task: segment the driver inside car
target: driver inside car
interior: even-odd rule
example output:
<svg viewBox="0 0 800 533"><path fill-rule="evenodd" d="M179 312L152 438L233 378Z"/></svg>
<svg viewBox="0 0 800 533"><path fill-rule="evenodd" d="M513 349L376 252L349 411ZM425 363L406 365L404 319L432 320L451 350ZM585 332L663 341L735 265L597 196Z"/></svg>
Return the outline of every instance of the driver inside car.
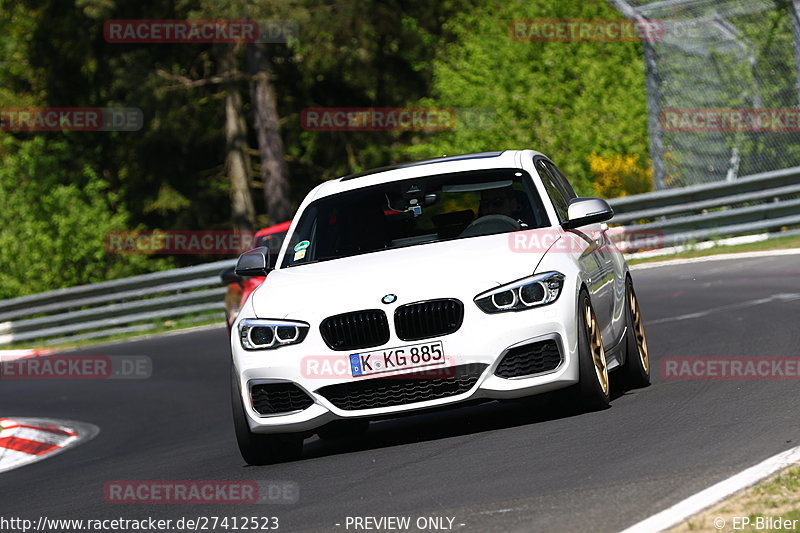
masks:
<svg viewBox="0 0 800 533"><path fill-rule="evenodd" d="M510 187L491 189L482 191L479 210L478 217L489 215L503 215L517 220L519 216L519 206L517 197L514 190Z"/></svg>

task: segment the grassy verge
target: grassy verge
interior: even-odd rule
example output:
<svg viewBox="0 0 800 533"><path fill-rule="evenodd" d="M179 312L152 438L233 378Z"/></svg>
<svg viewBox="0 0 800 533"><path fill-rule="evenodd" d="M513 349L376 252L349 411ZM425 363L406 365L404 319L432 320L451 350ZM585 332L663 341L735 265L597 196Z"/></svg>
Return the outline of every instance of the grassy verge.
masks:
<svg viewBox="0 0 800 533"><path fill-rule="evenodd" d="M800 532L800 466L793 466L707 510L698 514L672 529L667 530L671 533L739 532L743 533L786 532Z"/></svg>
<svg viewBox="0 0 800 533"><path fill-rule="evenodd" d="M627 260L630 265L658 261L664 261L674 259L692 258L723 254L756 251L761 251L781 249L800 248L800 235L793 236L779 237L757 242L733 245L718 245L711 248L699 250L688 250L673 254L656 256L645 258L637 258Z"/></svg>

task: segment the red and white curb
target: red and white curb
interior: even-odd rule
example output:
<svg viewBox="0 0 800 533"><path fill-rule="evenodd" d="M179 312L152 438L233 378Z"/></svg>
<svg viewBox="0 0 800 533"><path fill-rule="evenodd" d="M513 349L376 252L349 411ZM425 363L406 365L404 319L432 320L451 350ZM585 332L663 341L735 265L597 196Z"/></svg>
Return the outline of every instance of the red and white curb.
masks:
<svg viewBox="0 0 800 533"><path fill-rule="evenodd" d="M14 349L12 350L0 350L0 361L7 361L52 354L55 350L45 349Z"/></svg>
<svg viewBox="0 0 800 533"><path fill-rule="evenodd" d="M0 473L45 459L92 438L99 433L99 427L81 422L43 418L13 417L15 418L0 418Z"/></svg>

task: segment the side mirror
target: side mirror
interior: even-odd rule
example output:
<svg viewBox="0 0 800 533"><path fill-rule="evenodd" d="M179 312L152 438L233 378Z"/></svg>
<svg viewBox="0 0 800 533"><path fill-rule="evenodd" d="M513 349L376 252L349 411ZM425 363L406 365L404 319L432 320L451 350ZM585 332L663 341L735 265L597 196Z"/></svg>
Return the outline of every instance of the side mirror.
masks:
<svg viewBox="0 0 800 533"><path fill-rule="evenodd" d="M220 277L222 285L225 286L235 283L241 283L243 280L243 278L235 273L235 267L230 267L220 272Z"/></svg>
<svg viewBox="0 0 800 533"><path fill-rule="evenodd" d="M262 246L246 252L239 256L235 269L235 274L242 276L266 276L268 272L274 269L276 256L270 252L268 248Z"/></svg>
<svg viewBox="0 0 800 533"><path fill-rule="evenodd" d="M566 229L573 229L591 224L604 222L611 219L614 213L611 207L605 200L597 198L577 198L572 199L568 207L568 220L562 223L562 227Z"/></svg>

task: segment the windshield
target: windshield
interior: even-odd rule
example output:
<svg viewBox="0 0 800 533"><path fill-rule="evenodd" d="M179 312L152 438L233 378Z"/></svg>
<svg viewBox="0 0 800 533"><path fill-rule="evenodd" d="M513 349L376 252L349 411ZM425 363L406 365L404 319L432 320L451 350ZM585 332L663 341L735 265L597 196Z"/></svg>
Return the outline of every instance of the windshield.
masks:
<svg viewBox="0 0 800 533"><path fill-rule="evenodd" d="M283 261L282 268L395 248L549 226L549 221L529 174L519 169L493 169L488 170L429 176L371 186L329 196L313 202L304 211L293 234Z"/></svg>

